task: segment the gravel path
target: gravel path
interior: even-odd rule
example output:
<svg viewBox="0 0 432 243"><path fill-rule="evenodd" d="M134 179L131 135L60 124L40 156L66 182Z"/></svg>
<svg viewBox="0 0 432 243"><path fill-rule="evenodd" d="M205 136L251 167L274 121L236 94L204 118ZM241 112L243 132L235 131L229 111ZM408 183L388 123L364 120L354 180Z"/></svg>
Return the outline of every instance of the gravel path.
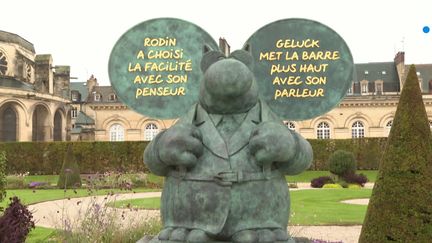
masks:
<svg viewBox="0 0 432 243"><path fill-rule="evenodd" d="M112 196L94 196L90 197L66 199L44 202L31 205L28 207L32 212L37 226L53 228L72 227L79 225L80 221L85 215L89 213L88 210L109 210L103 213L113 213L125 219L125 224L159 217L159 210L142 210L116 209L107 207L103 207L104 203L128 199L143 198L160 197L161 192L147 192L145 193L139 193L119 194ZM290 234L297 237L305 237L333 241L342 241L345 243L354 243L358 241L359 236L361 229L361 225L356 226L289 226ZM308 183L297 183L299 188L294 190L311 189ZM358 200L348 200L344 203L353 203L348 201L367 203L363 198ZM97 207L91 207L92 204L97 204ZM368 184L367 187L371 188L373 185ZM61 222L67 220L66 224Z"/></svg>

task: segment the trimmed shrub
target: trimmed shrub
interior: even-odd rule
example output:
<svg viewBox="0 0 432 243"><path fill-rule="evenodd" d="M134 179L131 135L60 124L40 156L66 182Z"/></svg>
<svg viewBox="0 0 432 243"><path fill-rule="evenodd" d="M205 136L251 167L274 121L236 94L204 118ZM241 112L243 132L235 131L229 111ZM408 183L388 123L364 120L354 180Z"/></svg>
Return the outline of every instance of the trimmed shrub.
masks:
<svg viewBox="0 0 432 243"><path fill-rule="evenodd" d="M350 184L356 184L361 186L362 187L367 183L368 179L364 174L345 174L342 178L342 180Z"/></svg>
<svg viewBox="0 0 432 243"><path fill-rule="evenodd" d="M149 171L143 163L143 152L148 142L144 141L104 142L16 142L0 143L0 147L5 151L8 156L6 170L7 174L17 174L27 172L31 174L59 174L62 166L63 156L67 149L67 144L73 144L75 157L80 169L81 173L89 174L102 173L110 171L130 172L135 173L138 171L148 173ZM374 170L378 169L379 161L386 144L387 138L363 138L359 139L330 139L320 140L314 139L308 140L312 146L314 155L314 159L310 170L329 170L328 165L329 157L337 150L342 150L351 151L354 155L357 162L357 169L366 170Z"/></svg>
<svg viewBox="0 0 432 243"><path fill-rule="evenodd" d="M333 184L334 182L334 180L329 176L320 176L322 177L315 178L311 180L311 187L316 188L321 188L326 184Z"/></svg>
<svg viewBox="0 0 432 243"><path fill-rule="evenodd" d="M359 240L360 243L381 242L430 242L432 238L432 179L432 140L429 122L423 101L415 66L411 65L406 80L404 84L384 154L381 161L378 176L372 194Z"/></svg>
<svg viewBox="0 0 432 243"><path fill-rule="evenodd" d="M360 189L363 187L357 184L349 184L347 188L350 189Z"/></svg>
<svg viewBox="0 0 432 243"><path fill-rule="evenodd" d="M17 197L12 197L9 205L6 209L2 217L0 217L0 242L17 243L24 242L28 234L31 230L35 228L32 214L20 201Z"/></svg>
<svg viewBox="0 0 432 243"><path fill-rule="evenodd" d="M321 188L326 189L339 189L344 188L339 184L326 184Z"/></svg>
<svg viewBox="0 0 432 243"><path fill-rule="evenodd" d="M143 153L148 141L126 141L124 142L16 142L0 143L1 149L5 151L8 156L6 168L6 174L16 174L28 172L33 175L36 174L60 174L61 168L67 148L68 144L73 144L73 153L79 166L81 173L89 174L102 173L109 171L132 172L149 172L143 162Z"/></svg>
<svg viewBox="0 0 432 243"><path fill-rule="evenodd" d="M338 177L343 177L344 175L351 174L355 173L356 169L356 165L355 158L353 154L353 153L342 150L337 150L329 159L329 171L333 174L340 176Z"/></svg>
<svg viewBox="0 0 432 243"><path fill-rule="evenodd" d="M6 195L5 186L6 188L6 153L3 151L1 151L0 154L0 201L1 203L4 199ZM2 207L0 207L0 212L2 212Z"/></svg>
<svg viewBox="0 0 432 243"><path fill-rule="evenodd" d="M79 168L74 156L73 151L72 144L69 144L67 149L67 153L65 155L63 164L60 173L57 185L57 187L66 189L69 188L74 188L81 187L81 180L80 175Z"/></svg>

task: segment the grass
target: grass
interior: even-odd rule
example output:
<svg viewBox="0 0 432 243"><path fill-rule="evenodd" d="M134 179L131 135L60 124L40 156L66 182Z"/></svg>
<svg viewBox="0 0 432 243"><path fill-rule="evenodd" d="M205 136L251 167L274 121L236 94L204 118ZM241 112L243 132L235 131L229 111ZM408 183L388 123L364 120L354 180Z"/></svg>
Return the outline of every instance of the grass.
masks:
<svg viewBox="0 0 432 243"><path fill-rule="evenodd" d="M54 229L42 227L37 227L31 231L27 237L26 241L24 242L29 243L42 243L47 242L47 240L57 231Z"/></svg>
<svg viewBox="0 0 432 243"><path fill-rule="evenodd" d="M360 198L370 198L372 191L371 189L320 189L316 190L307 190L291 191L291 197L292 201L291 205L292 209L291 211L292 215L290 220L290 224L307 225L357 225L363 223L367 207L366 205L357 205L341 203L340 201L344 200Z"/></svg>
<svg viewBox="0 0 432 243"><path fill-rule="evenodd" d="M290 176L286 176L287 181L290 182L309 182L313 179L322 176L329 176L331 172L327 171L306 171L298 175ZM377 175L378 171L376 170L358 170L357 173L358 174L362 173L366 175L369 180L369 182L375 182Z"/></svg>
<svg viewBox="0 0 432 243"><path fill-rule="evenodd" d="M108 203L107 206L115 207L120 208L128 208L133 207L131 208L146 209L159 209L160 207L160 197L155 197L151 198L146 198L145 200L141 199L135 199L121 200L113 202Z"/></svg>
<svg viewBox="0 0 432 243"><path fill-rule="evenodd" d="M24 177L25 184L28 184L32 182L46 182L50 184L57 184L59 175L29 175Z"/></svg>
<svg viewBox="0 0 432 243"><path fill-rule="evenodd" d="M353 205L341 203L340 201L345 200L359 198L370 198L372 190L370 189L320 189L318 190L306 190L292 191L291 194L291 214L290 225L355 225L362 224L365 216L367 206L363 205ZM145 209L160 209L160 198L147 198L145 199L137 199L117 201L113 206L126 208L130 206L134 208Z"/></svg>
<svg viewBox="0 0 432 243"><path fill-rule="evenodd" d="M94 195L105 195L111 192L118 193L131 193L131 191L127 191L118 189L113 190L109 189L103 189L95 191L91 193L86 189L75 189L76 193L71 189L65 191L61 189L38 189L34 190L28 189L18 189L16 190L6 190L6 199L15 196L21 199L21 202L26 205L47 201L63 199L68 198L84 197ZM159 191L156 189L149 189L139 188L133 191L136 192L142 192ZM0 206L6 207L10 200L5 200L0 203Z"/></svg>

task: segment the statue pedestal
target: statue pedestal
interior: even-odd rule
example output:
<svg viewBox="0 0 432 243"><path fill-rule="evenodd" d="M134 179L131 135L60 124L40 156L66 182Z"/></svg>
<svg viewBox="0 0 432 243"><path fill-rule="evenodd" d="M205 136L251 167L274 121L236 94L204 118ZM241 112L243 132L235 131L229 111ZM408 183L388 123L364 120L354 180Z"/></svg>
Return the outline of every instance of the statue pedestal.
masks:
<svg viewBox="0 0 432 243"><path fill-rule="evenodd" d="M155 237L154 238L150 236L145 236L138 241L135 243L181 243L178 241L161 241ZM306 239L302 238L303 239L294 240L296 239L291 239L287 241L277 241L273 243L307 243L312 242ZM212 241L210 242L204 242L207 243L233 243L229 241Z"/></svg>

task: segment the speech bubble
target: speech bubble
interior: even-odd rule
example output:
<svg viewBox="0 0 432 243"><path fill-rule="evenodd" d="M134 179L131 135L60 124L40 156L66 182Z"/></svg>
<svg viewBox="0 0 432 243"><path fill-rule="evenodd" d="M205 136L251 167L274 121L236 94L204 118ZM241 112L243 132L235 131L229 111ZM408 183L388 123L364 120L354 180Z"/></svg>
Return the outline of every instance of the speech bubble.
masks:
<svg viewBox="0 0 432 243"><path fill-rule="evenodd" d="M199 88L202 77L200 66L204 45L208 45L214 49L218 49L217 44L209 34L197 25L183 20L172 18L158 18L143 22L131 28L121 36L114 46L110 55L108 68L110 81L113 88L121 101L129 107L139 113L153 118L166 119L178 118L187 112L194 103L198 101Z"/></svg>
<svg viewBox="0 0 432 243"><path fill-rule="evenodd" d="M304 120L314 118L327 112L340 103L351 86L354 67L352 55L345 41L332 29L318 22L306 19L283 19L266 25L258 30L245 43L249 44L254 61L253 71L259 87L261 98L267 102L273 111L285 120Z"/></svg>

